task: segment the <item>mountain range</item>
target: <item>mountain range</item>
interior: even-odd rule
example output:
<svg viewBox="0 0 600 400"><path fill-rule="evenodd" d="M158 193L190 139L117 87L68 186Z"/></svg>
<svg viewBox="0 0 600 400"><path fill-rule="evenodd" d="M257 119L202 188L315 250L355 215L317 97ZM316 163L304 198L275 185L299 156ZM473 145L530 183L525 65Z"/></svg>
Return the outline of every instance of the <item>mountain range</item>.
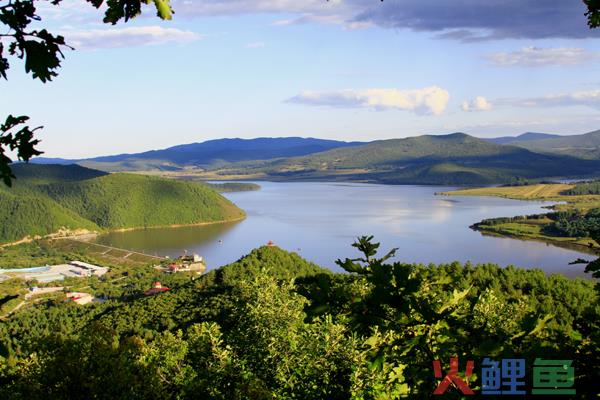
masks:
<svg viewBox="0 0 600 400"><path fill-rule="evenodd" d="M537 179L549 177L564 177L587 176L600 173L600 160L588 160L562 155L537 153L520 147L496 144L461 133L447 135L427 135L408 138L377 141L359 146L340 148L305 156L232 164L212 171L206 176L242 179L294 180L349 180L397 184L440 184L463 185L505 183L521 179Z"/></svg>
<svg viewBox="0 0 600 400"><path fill-rule="evenodd" d="M510 143L533 151L547 153L567 155L587 159L600 159L600 130L595 131L580 135L545 137L541 137L534 140L520 141Z"/></svg>
<svg viewBox="0 0 600 400"><path fill-rule="evenodd" d="M533 141L547 139L557 138L561 137L560 135L543 133L527 132L517 136L507 136L492 138L482 139L493 143L500 144L517 145L520 143Z"/></svg>
<svg viewBox="0 0 600 400"><path fill-rule="evenodd" d="M591 177L600 174L600 130L581 135L563 136L551 134L529 132L518 136L481 139L461 133L442 135L426 135L401 139L380 140L369 142L349 142L296 137L286 138L222 139L176 146L165 149L133 154L124 154L79 160L48 159L36 158L35 163L72 163L109 172L122 171L149 171L203 179L326 180L348 180L403 184L482 184L503 183L524 179Z"/></svg>
<svg viewBox="0 0 600 400"><path fill-rule="evenodd" d="M189 144L179 145L160 150L155 150L132 154L123 154L82 159L63 159L38 157L34 161L35 163L52 164L66 164L75 163L88 167L112 172L119 171L131 171L156 169L163 170L175 170L190 166L206 169L219 167L230 163L248 161L300 156L330 150L330 149L360 145L365 142L349 142L311 138L289 137L282 138L230 139L221 139Z"/></svg>

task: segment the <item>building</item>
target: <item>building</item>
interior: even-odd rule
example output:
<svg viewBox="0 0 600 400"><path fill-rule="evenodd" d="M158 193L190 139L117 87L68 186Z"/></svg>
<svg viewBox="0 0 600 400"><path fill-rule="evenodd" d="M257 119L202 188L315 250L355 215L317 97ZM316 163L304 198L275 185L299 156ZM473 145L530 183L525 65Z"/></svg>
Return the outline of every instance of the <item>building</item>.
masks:
<svg viewBox="0 0 600 400"><path fill-rule="evenodd" d="M93 275L100 276L105 274L109 269L105 267L102 267L83 262L79 261L73 261L68 264L73 266L80 270L83 274L87 273L89 276Z"/></svg>
<svg viewBox="0 0 600 400"><path fill-rule="evenodd" d="M170 290L170 288L163 286L162 286L161 282L157 281L155 283L154 281L152 288L148 290L143 294L147 296L153 295Z"/></svg>
<svg viewBox="0 0 600 400"><path fill-rule="evenodd" d="M80 278L94 276L101 276L108 272L110 268L102 267L79 261L73 261L66 264L40 267L16 269L0 269L0 277L6 277L1 279L5 279L13 277L28 280L35 280L40 283L44 283L63 280L69 277L73 277Z"/></svg>
<svg viewBox="0 0 600 400"><path fill-rule="evenodd" d="M91 294L87 293L75 292L71 292L67 293L67 299L76 303L77 304L82 305L87 304L93 302L94 298Z"/></svg>
<svg viewBox="0 0 600 400"><path fill-rule="evenodd" d="M179 257L167 267L167 271L172 273L179 272L191 272L202 273L206 270L206 266L204 261L202 257L197 254L191 255L186 255Z"/></svg>

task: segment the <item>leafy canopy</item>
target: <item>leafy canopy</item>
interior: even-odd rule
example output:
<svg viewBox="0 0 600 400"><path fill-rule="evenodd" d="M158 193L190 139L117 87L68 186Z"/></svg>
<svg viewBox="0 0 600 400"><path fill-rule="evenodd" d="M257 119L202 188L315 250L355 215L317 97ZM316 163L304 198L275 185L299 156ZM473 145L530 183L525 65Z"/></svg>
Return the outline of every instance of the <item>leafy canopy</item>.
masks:
<svg viewBox="0 0 600 400"><path fill-rule="evenodd" d="M43 127L37 127L33 129L22 125L30 118L25 116L14 117L9 115L4 124L0 125L0 177L6 185L11 186L11 179L15 177L9 166L11 159L5 153L5 148L13 151L17 150L17 156L19 160L27 160L33 156L41 154L42 153L34 148L40 141L33 137L35 131Z"/></svg>
<svg viewBox="0 0 600 400"><path fill-rule="evenodd" d="M8 56L24 60L25 72L45 83L57 76L64 55L63 48L74 49L66 43L64 36L52 34L45 29L31 29L30 24L35 21L41 21L41 17L37 13L36 5L41 1L45 1L56 6L60 5L62 0L10 0L8 2L0 1L0 25L6 33L0 33L0 77L7 80L7 72L11 65L8 60ZM14 117L9 115L0 130L0 178L8 187L15 177L11 171L10 165L13 161L6 155L7 150L17 151L17 159L27 161L34 156L42 153L34 148L40 141L33 138L33 133L42 127L31 129L24 124L29 118L25 116ZM141 14L142 4L154 3L158 17L164 20L171 20L173 12L169 0L92 0L85 0L96 8L100 8L105 3L106 9L103 21L114 25L122 20L127 21ZM17 133L10 133L11 129L16 129Z"/></svg>

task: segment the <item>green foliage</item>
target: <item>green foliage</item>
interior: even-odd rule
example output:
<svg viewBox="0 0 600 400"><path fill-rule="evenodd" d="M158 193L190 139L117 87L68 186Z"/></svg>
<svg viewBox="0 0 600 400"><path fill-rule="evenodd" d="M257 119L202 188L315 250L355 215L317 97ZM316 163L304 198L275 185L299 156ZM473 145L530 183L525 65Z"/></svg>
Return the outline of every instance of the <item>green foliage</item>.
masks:
<svg viewBox="0 0 600 400"><path fill-rule="evenodd" d="M264 246L253 250L247 255L235 262L215 270L209 271L203 278L204 280L221 284L232 285L236 282L247 279L257 275L262 271L269 271L269 273L278 279L289 280L319 274L327 274L331 272L313 263L306 261L297 254L285 251L275 246Z"/></svg>
<svg viewBox="0 0 600 400"><path fill-rule="evenodd" d="M138 175L120 174L111 174L94 179L75 182L56 183L38 186L39 191L68 209L104 228L112 229L119 228L133 228L187 224L228 220L243 217L244 213L226 199L205 186L193 183Z"/></svg>
<svg viewBox="0 0 600 400"><path fill-rule="evenodd" d="M561 211L544 214L538 214L523 216L493 218L489 219L485 219L473 225L472 228L477 229L488 230L496 226L500 226L513 223L544 222L541 226L541 233L553 237L577 238L586 237L590 237L591 233L600 229L600 209L595 208L586 212L578 210L573 210ZM523 225L520 229L526 229Z"/></svg>
<svg viewBox="0 0 600 400"><path fill-rule="evenodd" d="M36 0L14 0L0 6L0 25L4 28L0 36L0 77L7 80L7 72L10 66L5 50L8 55L23 60L26 73L30 73L33 78L45 83L57 76L64 55L62 49L71 47L67 45L63 36L53 34L44 29L30 29L30 23L42 20L37 13ZM10 187L13 176L10 165L12 161L6 154L6 149L17 150L17 159L27 161L33 156L43 154L34 148L40 142L32 136L39 127L32 130L26 126L14 133L8 132L13 128L26 122L30 118L26 116L14 117L9 114L4 125L0 125L0 178ZM139 15L141 11L141 4L150 4L150 0L107 0L104 22L115 24L122 19L126 21ZM170 6L170 0L153 0L159 18L170 20L173 12ZM104 0L86 0L97 8L103 5ZM51 5L59 6L62 0L50 0Z"/></svg>
<svg viewBox="0 0 600 400"><path fill-rule="evenodd" d="M11 186L12 181L15 177L9 165L13 161L4 153L7 149L11 151L16 150L18 160L28 161L33 156L43 154L34 147L39 144L39 140L33 138L34 132L42 127L31 129L27 126L21 126L30 118L25 116L15 117L9 115L4 123L0 125L0 178L6 186ZM2 44L0 42L0 59L1 57ZM0 68L0 74L2 73Z"/></svg>
<svg viewBox="0 0 600 400"><path fill-rule="evenodd" d="M486 356L501 358L524 357L531 366L534 358L575 359L577 396L590 399L597 379L600 305L591 281L546 275L541 271L483 265L478 266L451 264L423 266L390 261L394 252L378 259L379 245L369 237L360 238L355 245L362 256L338 262L352 273L334 274L276 247L261 247L236 262L194 280L184 274L162 275L150 268L110 273L107 279L116 283L94 281L89 284L94 290L113 291L106 302L81 307L53 300L22 310L0 325L0 397L8 399L66 398L159 398L270 399L274 398L335 399L429 398L437 383L430 368L432 359L448 360L450 356L479 360ZM172 290L150 297L140 295L157 278ZM449 398L461 397L451 391Z"/></svg>
<svg viewBox="0 0 600 400"><path fill-rule="evenodd" d="M74 165L67 166L22 164L16 166L17 183L12 190L0 188L0 243L18 240L26 236L42 236L56 232L63 228L71 230L84 229L95 231L106 229L137 228L204 223L242 218L245 214L232 203L205 185L168 179L125 174L108 174Z"/></svg>
<svg viewBox="0 0 600 400"><path fill-rule="evenodd" d="M588 19L588 24L591 29L600 27L600 1L596 0L583 0L589 10L585 14Z"/></svg>
<svg viewBox="0 0 600 400"><path fill-rule="evenodd" d="M600 156L600 130L594 131L579 135L572 135L551 137L533 140L519 141L512 142L510 144L530 150L534 152L563 155L586 159L598 159Z"/></svg>
<svg viewBox="0 0 600 400"><path fill-rule="evenodd" d="M38 241L21 244L17 246L11 246L0 248L0 268L8 269L21 268L38 267L44 265L53 265L63 263L68 260L64 253L58 251L46 243Z"/></svg>
<svg viewBox="0 0 600 400"><path fill-rule="evenodd" d="M17 241L26 237L42 236L59 231L64 228L72 230L78 229L99 230L98 226L94 223L42 195L18 193L0 189L0 243Z"/></svg>
<svg viewBox="0 0 600 400"><path fill-rule="evenodd" d="M578 183L573 188L565 191L560 194L567 195L596 195L600 194L600 181L590 181L586 182Z"/></svg>
<svg viewBox="0 0 600 400"><path fill-rule="evenodd" d="M205 183L210 187L220 193L225 193L245 191L251 191L260 190L260 185L252 183L234 182L227 182L225 183Z"/></svg>
<svg viewBox="0 0 600 400"><path fill-rule="evenodd" d="M534 153L525 149L491 143L462 133L456 133L448 135L433 136L427 135L403 139L381 140L358 146L340 148L306 156L232 164L216 171L224 175L265 174L271 179L280 180L346 180L350 179L395 184L440 184L444 185L505 183L528 179L537 179L550 176L568 176L585 175L600 168L600 163L596 160L584 160L565 156Z"/></svg>
<svg viewBox="0 0 600 400"><path fill-rule="evenodd" d="M575 349L587 347L590 343L582 339L581 331L590 333L596 322L588 320L588 313L596 309L598 300L589 283L577 280L573 281L557 276L546 278L541 271L527 271L510 268L500 269L494 266L462 267L458 264L425 267L399 263L384 264L383 259L375 258L373 252L377 245L371 242L372 237L362 237L355 245L365 256L354 260L338 260L338 264L349 272L358 273L370 288L366 294L354 300L346 311L351 325L368 338L365 343L372 345L371 364L382 374L387 374L387 384L378 387L376 396L395 398L406 389L412 398L428 398L435 383L429 367L433 359L447 360L454 355L473 358L478 356L511 357L517 355L526 357L530 363L536 357L571 357ZM589 363L597 358L589 354L576 362ZM321 293L313 299L318 302L330 298ZM565 290L573 297L567 300Z"/></svg>
<svg viewBox="0 0 600 400"><path fill-rule="evenodd" d="M173 11L170 5L170 0L107 0L104 22L107 23L115 24L121 20L127 21L140 15L142 11L142 4L149 4L153 2L156 8L158 17L164 20L171 20L172 18ZM86 0L95 7L98 8L104 4L104 0Z"/></svg>
<svg viewBox="0 0 600 400"><path fill-rule="evenodd" d="M559 236L572 237L587 237L591 236L592 232L600 231L600 209L591 209L586 213L582 213L575 211L565 211L548 214L548 215L554 222L546 229L550 232Z"/></svg>
<svg viewBox="0 0 600 400"><path fill-rule="evenodd" d="M50 184L55 183L79 181L95 178L107 175L105 172L95 170L76 165L49 165L27 164L17 164L12 167L17 179L17 186Z"/></svg>
<svg viewBox="0 0 600 400"><path fill-rule="evenodd" d="M31 21L37 21L41 19L37 12L35 0L16 0L0 7L0 22L9 33L3 33L3 37L10 38L4 44L8 43L8 54L25 60L25 68L27 73L31 73L33 78L46 82L57 76L57 70L61 65L61 58L64 58L61 48L68 47L63 36L50 34L46 29L36 30L30 30ZM127 21L141 14L142 4L150 4L151 0L107 0L104 22L114 24L123 19ZM162 19L171 19L173 13L168 0L152 0L157 10L157 16ZM0 75L6 79L6 73L10 66L3 53L4 48L0 46ZM105 2L101 0L86 0L96 8L100 8ZM62 0L52 0L51 4L58 6Z"/></svg>
<svg viewBox="0 0 600 400"><path fill-rule="evenodd" d="M570 264L586 264L585 271L586 273L590 273L593 278L600 280L600 256L598 259L589 261L589 260L578 259ZM590 236L596 243L600 245L600 230L597 229L590 232ZM600 282L595 286L600 294Z"/></svg>

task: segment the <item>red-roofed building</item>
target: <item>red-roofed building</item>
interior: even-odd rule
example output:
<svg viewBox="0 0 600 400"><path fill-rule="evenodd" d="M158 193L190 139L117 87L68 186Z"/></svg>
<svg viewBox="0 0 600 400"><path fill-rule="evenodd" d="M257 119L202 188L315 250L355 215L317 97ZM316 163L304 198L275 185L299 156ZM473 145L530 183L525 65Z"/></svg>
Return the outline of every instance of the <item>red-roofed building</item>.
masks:
<svg viewBox="0 0 600 400"><path fill-rule="evenodd" d="M144 293L147 296L153 295L170 290L170 288L163 286L162 286L161 282L157 281L153 283L153 287Z"/></svg>
<svg viewBox="0 0 600 400"><path fill-rule="evenodd" d="M90 294L88 293L70 292L66 294L66 295L68 299L78 304L83 305L89 303L91 303L94 299L94 297Z"/></svg>

